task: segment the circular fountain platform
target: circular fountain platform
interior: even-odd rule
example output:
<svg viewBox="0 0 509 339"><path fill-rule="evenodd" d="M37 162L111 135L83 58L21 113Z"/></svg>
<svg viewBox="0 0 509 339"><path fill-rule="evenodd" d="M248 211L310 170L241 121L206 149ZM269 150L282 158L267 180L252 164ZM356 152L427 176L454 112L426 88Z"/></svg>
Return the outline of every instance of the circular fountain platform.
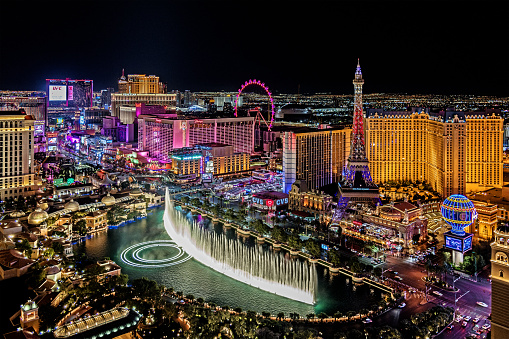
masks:
<svg viewBox="0 0 509 339"><path fill-rule="evenodd" d="M121 254L121 260L128 265L136 267L151 268L158 268L178 265L192 258L185 252L172 240L155 240L153 241L148 241L139 243L126 248ZM157 250L158 253L149 253Z"/></svg>

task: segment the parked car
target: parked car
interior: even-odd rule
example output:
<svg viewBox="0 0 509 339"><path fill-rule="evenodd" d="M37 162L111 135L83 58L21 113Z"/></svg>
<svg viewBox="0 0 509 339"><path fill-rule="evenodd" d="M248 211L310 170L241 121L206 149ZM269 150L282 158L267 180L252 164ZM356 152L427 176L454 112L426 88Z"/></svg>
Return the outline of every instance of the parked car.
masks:
<svg viewBox="0 0 509 339"><path fill-rule="evenodd" d="M475 319L474 317L473 323L478 323L480 321L481 317L476 317Z"/></svg>
<svg viewBox="0 0 509 339"><path fill-rule="evenodd" d="M471 316L467 316L463 319L468 322L472 319Z"/></svg>
<svg viewBox="0 0 509 339"><path fill-rule="evenodd" d="M466 327L468 324L465 320L464 322L463 320L462 327Z"/></svg>
<svg viewBox="0 0 509 339"><path fill-rule="evenodd" d="M400 308L404 308L406 305L407 304L403 302L403 303L398 306Z"/></svg>

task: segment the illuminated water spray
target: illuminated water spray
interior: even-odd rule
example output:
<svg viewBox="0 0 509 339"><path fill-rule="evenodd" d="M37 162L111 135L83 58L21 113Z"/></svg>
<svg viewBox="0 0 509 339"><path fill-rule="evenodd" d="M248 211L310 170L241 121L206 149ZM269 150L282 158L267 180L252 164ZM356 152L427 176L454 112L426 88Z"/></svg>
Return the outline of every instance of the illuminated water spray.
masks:
<svg viewBox="0 0 509 339"><path fill-rule="evenodd" d="M190 255L203 264L229 277L252 286L281 296L313 305L315 298L315 292L317 285L317 274L314 264L286 258L283 254L264 250L259 246L249 247L236 239L228 239L225 235L205 230L199 227L197 223L189 221L186 217L174 209L167 191L166 198L166 209L164 215L164 226L170 237Z"/></svg>

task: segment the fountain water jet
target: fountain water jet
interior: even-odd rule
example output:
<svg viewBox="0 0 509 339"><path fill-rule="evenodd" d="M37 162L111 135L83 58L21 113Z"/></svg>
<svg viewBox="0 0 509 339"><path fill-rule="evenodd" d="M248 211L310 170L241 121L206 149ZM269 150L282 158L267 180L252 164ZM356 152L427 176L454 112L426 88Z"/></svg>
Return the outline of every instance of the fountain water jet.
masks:
<svg viewBox="0 0 509 339"><path fill-rule="evenodd" d="M276 253L269 251L265 251L260 246L248 247L236 239L229 239L224 235L201 229L196 223L192 222L174 209L167 190L164 219L165 228L169 236L190 255L203 264L229 277L244 283L281 296L309 304L315 304L315 292L317 285L317 275L315 266L295 259L288 259L281 253Z"/></svg>

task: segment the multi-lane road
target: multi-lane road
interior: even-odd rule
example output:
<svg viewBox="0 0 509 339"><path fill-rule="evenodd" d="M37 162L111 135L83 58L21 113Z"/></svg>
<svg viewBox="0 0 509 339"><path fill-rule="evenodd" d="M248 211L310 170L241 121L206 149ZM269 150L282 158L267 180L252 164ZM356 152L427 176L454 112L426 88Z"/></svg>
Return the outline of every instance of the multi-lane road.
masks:
<svg viewBox="0 0 509 339"><path fill-rule="evenodd" d="M451 330L445 330L436 338L464 338L473 332L474 324L472 320L480 316L479 327L490 323L488 319L491 312L491 286L489 281L485 278L480 278L476 283L475 278L466 276L459 279L457 275L453 277L450 273L446 279L448 283L452 285L453 279L456 280L455 286L458 290L456 293L433 287L429 288L428 297L429 302L425 305L425 283L422 278L427 275L423 266L419 266L411 259L407 257L395 257L389 256L383 269L390 270L384 273L392 281L403 291L408 291L409 287L417 288L418 292L413 293L407 292L406 306L402 309L395 309L385 314L380 321L397 327L398 320L410 317L412 314L424 311L435 305L455 308L455 300L457 300L456 305L457 315L470 316L472 319L468 322L466 327L462 326L463 321L459 322L454 322L454 328ZM482 302L488 305L488 307L480 307L476 302ZM486 337L486 330L479 337ZM401 279L396 278L395 271ZM440 295L433 293L436 290Z"/></svg>

